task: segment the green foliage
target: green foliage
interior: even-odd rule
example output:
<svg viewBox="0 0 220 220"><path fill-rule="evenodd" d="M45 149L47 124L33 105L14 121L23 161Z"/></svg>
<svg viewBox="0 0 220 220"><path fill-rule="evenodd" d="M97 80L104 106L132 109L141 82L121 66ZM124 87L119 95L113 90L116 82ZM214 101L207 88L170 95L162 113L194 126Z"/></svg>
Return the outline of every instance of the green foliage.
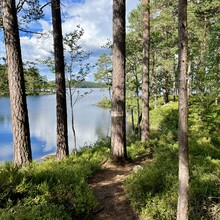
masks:
<svg viewBox="0 0 220 220"><path fill-rule="evenodd" d="M80 82L78 86L80 87L78 88L101 88L102 86L102 84L94 82L87 81L84 81Z"/></svg>
<svg viewBox="0 0 220 220"><path fill-rule="evenodd" d="M20 220L31 220L42 219L46 219L61 220L59 219L71 220L71 214L67 212L67 211L63 206L57 207L57 205L43 203L41 204L29 205L28 202L25 205L19 204L14 208L6 209L0 209L0 216L2 220L15 220L13 219Z"/></svg>
<svg viewBox="0 0 220 220"><path fill-rule="evenodd" d="M47 85L47 80L45 76L41 76L38 69L34 66L32 65L30 66L31 65L24 67L25 88L27 96L28 95L36 95L40 93L42 91L46 90L46 88L50 88ZM7 70L5 65L1 65L0 63L0 76L1 80L0 85L0 95L9 95L9 90L7 74Z"/></svg>
<svg viewBox="0 0 220 220"><path fill-rule="evenodd" d="M175 102L170 102L170 103L165 105L161 105L161 107L155 109L150 112L151 124L151 129L154 133L155 130L156 132L159 130L163 132L163 134L169 132L169 131L174 132L174 129L170 130L169 127L170 126L176 130L177 128L178 109L178 104ZM168 127L166 123L168 123L169 126Z"/></svg>
<svg viewBox="0 0 220 220"><path fill-rule="evenodd" d="M32 66L31 66L24 69L25 86L26 94L29 95L36 95L40 93L42 88L42 90L44 90L47 82L48 81L44 78L46 77L41 76L38 69L36 67Z"/></svg>
<svg viewBox="0 0 220 220"><path fill-rule="evenodd" d="M150 108L151 111L152 109L160 107L164 105L164 101L162 97L157 97L157 99L155 100L151 99L149 104Z"/></svg>
<svg viewBox="0 0 220 220"><path fill-rule="evenodd" d="M78 157L79 156L85 159L99 162L104 160L109 157L110 149L110 138L105 138L103 139L98 139L95 144L91 145L89 145L82 147L78 153Z"/></svg>
<svg viewBox="0 0 220 220"><path fill-rule="evenodd" d="M164 219L169 220L176 219L177 194L178 184L178 151L177 132L178 126L177 103L172 102L159 108L155 109L150 112L151 120L151 139L149 143L153 150L154 160L143 169L132 175L126 180L127 195L133 206L149 219ZM218 125L220 118L219 111L219 107L214 105L209 110L204 112L197 108L198 104L194 99L190 99L189 131L190 173L190 204L189 219L219 219L220 209L219 187L220 177L220 154L218 134L220 129Z"/></svg>
<svg viewBox="0 0 220 220"><path fill-rule="evenodd" d="M108 99L105 97L105 98L98 102L98 106L100 107L107 108L111 108L112 104L112 101Z"/></svg>
<svg viewBox="0 0 220 220"><path fill-rule="evenodd" d="M22 22L23 23L27 26L27 23L31 23L32 21L39 20L39 19L44 17L44 15L42 9L44 6L40 4L40 1L38 0L33 0L31 1L19 1L17 5L17 12L19 16L17 17L21 18L19 20L20 26Z"/></svg>
<svg viewBox="0 0 220 220"><path fill-rule="evenodd" d="M8 81L6 67L5 65L0 64L0 80L1 78L0 83L0 96L5 95L9 95Z"/></svg>
<svg viewBox="0 0 220 220"><path fill-rule="evenodd" d="M66 159L59 161L49 159L43 162L34 162L27 166L22 168L19 168L10 163L2 164L0 168L0 219L73 219L77 218L84 219L89 219L90 216L97 204L96 200L87 183L89 177L95 172L100 169L100 164L103 159L105 159L105 155L109 154L109 150L106 146L109 141L105 140L99 140L95 146L85 148L79 153L79 157L72 154Z"/></svg>
<svg viewBox="0 0 220 220"><path fill-rule="evenodd" d="M102 53L99 57L96 64L97 68L97 72L95 73L94 74L95 81L102 85L102 88L107 88L109 92L109 96L111 100L112 79L112 59L111 54Z"/></svg>
<svg viewBox="0 0 220 220"><path fill-rule="evenodd" d="M127 152L128 158L132 160L132 161L136 159L139 156L145 154L150 154L152 150L153 145L152 144L154 143L148 142L143 144L141 141L138 141L130 140L130 136L129 139L127 142L127 145L129 141L133 141L127 146Z"/></svg>
<svg viewBox="0 0 220 220"><path fill-rule="evenodd" d="M189 45L188 62L189 84L189 89L191 94L200 94L195 98L203 105L208 107L214 102L219 100L220 89L220 79L219 68L220 58L219 53L220 43L219 39L220 21L219 5L218 0L205 0L201 1L188 1L188 33ZM178 81L177 72L178 62L178 18L177 14L178 10L178 2L170 0L164 1L159 1L151 1L150 6L151 15L150 34L150 90L151 96L155 98L155 105L157 102L157 97L163 94L166 103L169 93L176 97ZM127 73L127 77L133 70L142 70L141 62L137 64L135 68L132 64L137 61L142 51L142 4L139 4L136 9L132 10L129 16L129 31L127 35L127 42L128 48L126 49ZM134 81L128 84L132 87ZM135 56L129 59L133 53ZM135 87L131 92L135 93Z"/></svg>
<svg viewBox="0 0 220 220"><path fill-rule="evenodd" d="M218 4L216 0L208 1L210 0L205 0L201 2L193 2L189 4L189 42L189 57L191 68L190 76L191 80L191 84L192 90L198 94L196 97L202 105L208 106L214 102L219 95L220 90L219 81L219 52L220 43L217 32L219 32L219 27L220 16Z"/></svg>
<svg viewBox="0 0 220 220"><path fill-rule="evenodd" d="M84 34L84 28L83 30L78 24L76 29L66 34L65 35L63 39L65 55L65 69L67 85L68 88L74 87L75 88L79 88L78 86L81 82L85 81L85 77L89 74L91 67L90 63L86 63L91 54L92 53L83 49L83 45L80 44L80 40Z"/></svg>

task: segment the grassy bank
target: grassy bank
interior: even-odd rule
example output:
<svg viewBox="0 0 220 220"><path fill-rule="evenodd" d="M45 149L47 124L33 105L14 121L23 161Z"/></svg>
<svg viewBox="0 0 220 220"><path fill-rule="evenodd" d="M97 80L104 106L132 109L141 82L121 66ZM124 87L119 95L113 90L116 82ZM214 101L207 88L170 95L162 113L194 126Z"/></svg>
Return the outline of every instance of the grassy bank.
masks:
<svg viewBox="0 0 220 220"><path fill-rule="evenodd" d="M164 219L169 220L176 219L177 196L178 182L178 108L177 103L172 102L151 111L150 115L151 123L151 139L148 143L148 147L153 150L153 161L143 169L129 177L126 182L127 195L133 206L136 210L147 217L147 219ZM197 103L192 100L190 101L189 128L189 142L190 164L190 202L189 219L196 220L207 219L219 220L220 218L220 128L220 107L214 105L208 109L204 109Z"/></svg>
<svg viewBox="0 0 220 220"><path fill-rule="evenodd" d="M40 219L89 219L97 204L97 202L88 185L88 180L94 172L97 172L100 168L100 162L104 160L109 153L108 143L102 141L98 141L95 146L83 148L77 156L71 155L64 160L58 161L52 159L42 162L34 162L23 168L14 167L12 163L5 163L0 166L0 220L19 219L23 220Z"/></svg>

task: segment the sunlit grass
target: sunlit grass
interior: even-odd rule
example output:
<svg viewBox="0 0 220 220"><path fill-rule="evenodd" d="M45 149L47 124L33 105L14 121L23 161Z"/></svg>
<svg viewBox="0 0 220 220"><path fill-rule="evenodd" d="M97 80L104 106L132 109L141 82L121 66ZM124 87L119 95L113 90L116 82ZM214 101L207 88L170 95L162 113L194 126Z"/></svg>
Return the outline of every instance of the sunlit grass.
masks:
<svg viewBox="0 0 220 220"><path fill-rule="evenodd" d="M91 146L85 147L76 157L73 153L67 158L60 161L51 159L41 162L34 162L27 166L22 168L18 168L11 163L6 163L0 166L0 219L61 219L73 219L78 218L89 219L97 203L96 199L91 191L87 182L94 172L100 170L100 163L105 159L108 154L109 149L105 146L108 144L104 141L98 141L96 146Z"/></svg>
<svg viewBox="0 0 220 220"><path fill-rule="evenodd" d="M154 157L152 162L143 169L129 177L126 182L127 195L134 208L149 219L164 219L169 220L176 219L177 196L178 186L178 104L174 102L170 103L155 109L150 112L151 131L151 138L150 142L153 146ZM220 219L220 155L220 142L218 138L220 115L218 106L212 106L212 108L205 112L195 104L190 106L189 123L189 141L190 163L190 206L189 219L199 220L202 219Z"/></svg>

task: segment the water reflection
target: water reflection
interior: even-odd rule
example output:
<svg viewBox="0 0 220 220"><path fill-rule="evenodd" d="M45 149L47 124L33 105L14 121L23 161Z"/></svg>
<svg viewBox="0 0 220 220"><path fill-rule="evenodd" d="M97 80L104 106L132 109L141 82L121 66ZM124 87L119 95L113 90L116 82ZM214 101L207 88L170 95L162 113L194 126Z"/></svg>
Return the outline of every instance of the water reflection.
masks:
<svg viewBox="0 0 220 220"><path fill-rule="evenodd" d="M43 95L41 96L29 96L27 99L29 116L32 150L33 158L37 159L43 156L43 155L55 152L56 148L56 109L55 95ZM94 89L94 91L79 101L74 107L75 125L77 140L77 146L83 146L85 143L90 144L95 142L100 137L105 137L109 135L110 121L110 113L109 109L104 109L100 108L95 105L104 96L108 96L108 91L101 91L98 89ZM10 103L9 98L5 97L1 97L0 100L0 161L8 161L13 159L13 144L11 126ZM71 119L68 113L68 131L70 152L73 148L73 137L71 129ZM81 89L82 94L87 89ZM68 105L68 112L69 110L69 103Z"/></svg>

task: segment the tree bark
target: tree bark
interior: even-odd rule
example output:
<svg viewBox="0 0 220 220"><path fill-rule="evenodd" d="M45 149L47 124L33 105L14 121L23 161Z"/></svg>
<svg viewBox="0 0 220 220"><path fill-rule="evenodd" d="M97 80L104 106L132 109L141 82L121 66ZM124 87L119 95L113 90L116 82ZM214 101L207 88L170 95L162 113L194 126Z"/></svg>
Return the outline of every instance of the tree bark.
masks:
<svg viewBox="0 0 220 220"><path fill-rule="evenodd" d="M177 82L176 69L176 65L175 58L174 56L173 63L173 72L172 76L173 86L173 92L172 90L173 94L173 101L176 102L177 90Z"/></svg>
<svg viewBox="0 0 220 220"><path fill-rule="evenodd" d="M143 10L143 63L142 84L142 116L141 141L144 142L148 140L150 131L149 127L149 84L150 58L150 9L150 5L149 7L150 0L142 0Z"/></svg>
<svg viewBox="0 0 220 220"><path fill-rule="evenodd" d="M155 72L156 58L156 53L157 52L153 51L152 56L152 90L154 94L154 109L158 108L157 107L157 77Z"/></svg>
<svg viewBox="0 0 220 220"><path fill-rule="evenodd" d="M189 170L188 147L188 105L187 82L187 61L188 45L187 22L187 0L179 0L178 17L179 21L178 26L178 40L179 54L178 67L179 73L178 71L179 87L179 112L178 119L179 117L178 130L179 156L179 184L178 197L177 216L177 220L188 220L188 211L189 189Z"/></svg>
<svg viewBox="0 0 220 220"><path fill-rule="evenodd" d="M64 56L63 47L63 43L62 30L61 21L60 4L60 0L52 0L51 2L52 16L53 28L54 50L55 64L56 86L56 95L57 105L56 109L57 113L57 150L56 154L58 159L61 159L69 155L68 142L67 118L66 92L65 79L65 77Z"/></svg>
<svg viewBox="0 0 220 220"><path fill-rule="evenodd" d="M24 77L21 52L17 17L16 13L15 0L2 0L3 12L3 21L4 35L6 51L6 55L8 70L8 76L10 96L11 109L12 121L13 141L14 145L14 163L22 166L32 161L32 156L30 140L30 133L29 126L27 105L26 101Z"/></svg>
<svg viewBox="0 0 220 220"><path fill-rule="evenodd" d="M126 132L125 119L126 115L125 108L125 31L125 9L126 7L125 0L113 0L113 69L112 102L112 106L111 119L112 123L111 132L111 156L114 161L122 161L126 160L127 155L126 154Z"/></svg>
<svg viewBox="0 0 220 220"><path fill-rule="evenodd" d="M163 92L163 96L164 104L170 103L169 102L169 78L168 73L169 75L168 71L165 71L164 75L164 79Z"/></svg>

